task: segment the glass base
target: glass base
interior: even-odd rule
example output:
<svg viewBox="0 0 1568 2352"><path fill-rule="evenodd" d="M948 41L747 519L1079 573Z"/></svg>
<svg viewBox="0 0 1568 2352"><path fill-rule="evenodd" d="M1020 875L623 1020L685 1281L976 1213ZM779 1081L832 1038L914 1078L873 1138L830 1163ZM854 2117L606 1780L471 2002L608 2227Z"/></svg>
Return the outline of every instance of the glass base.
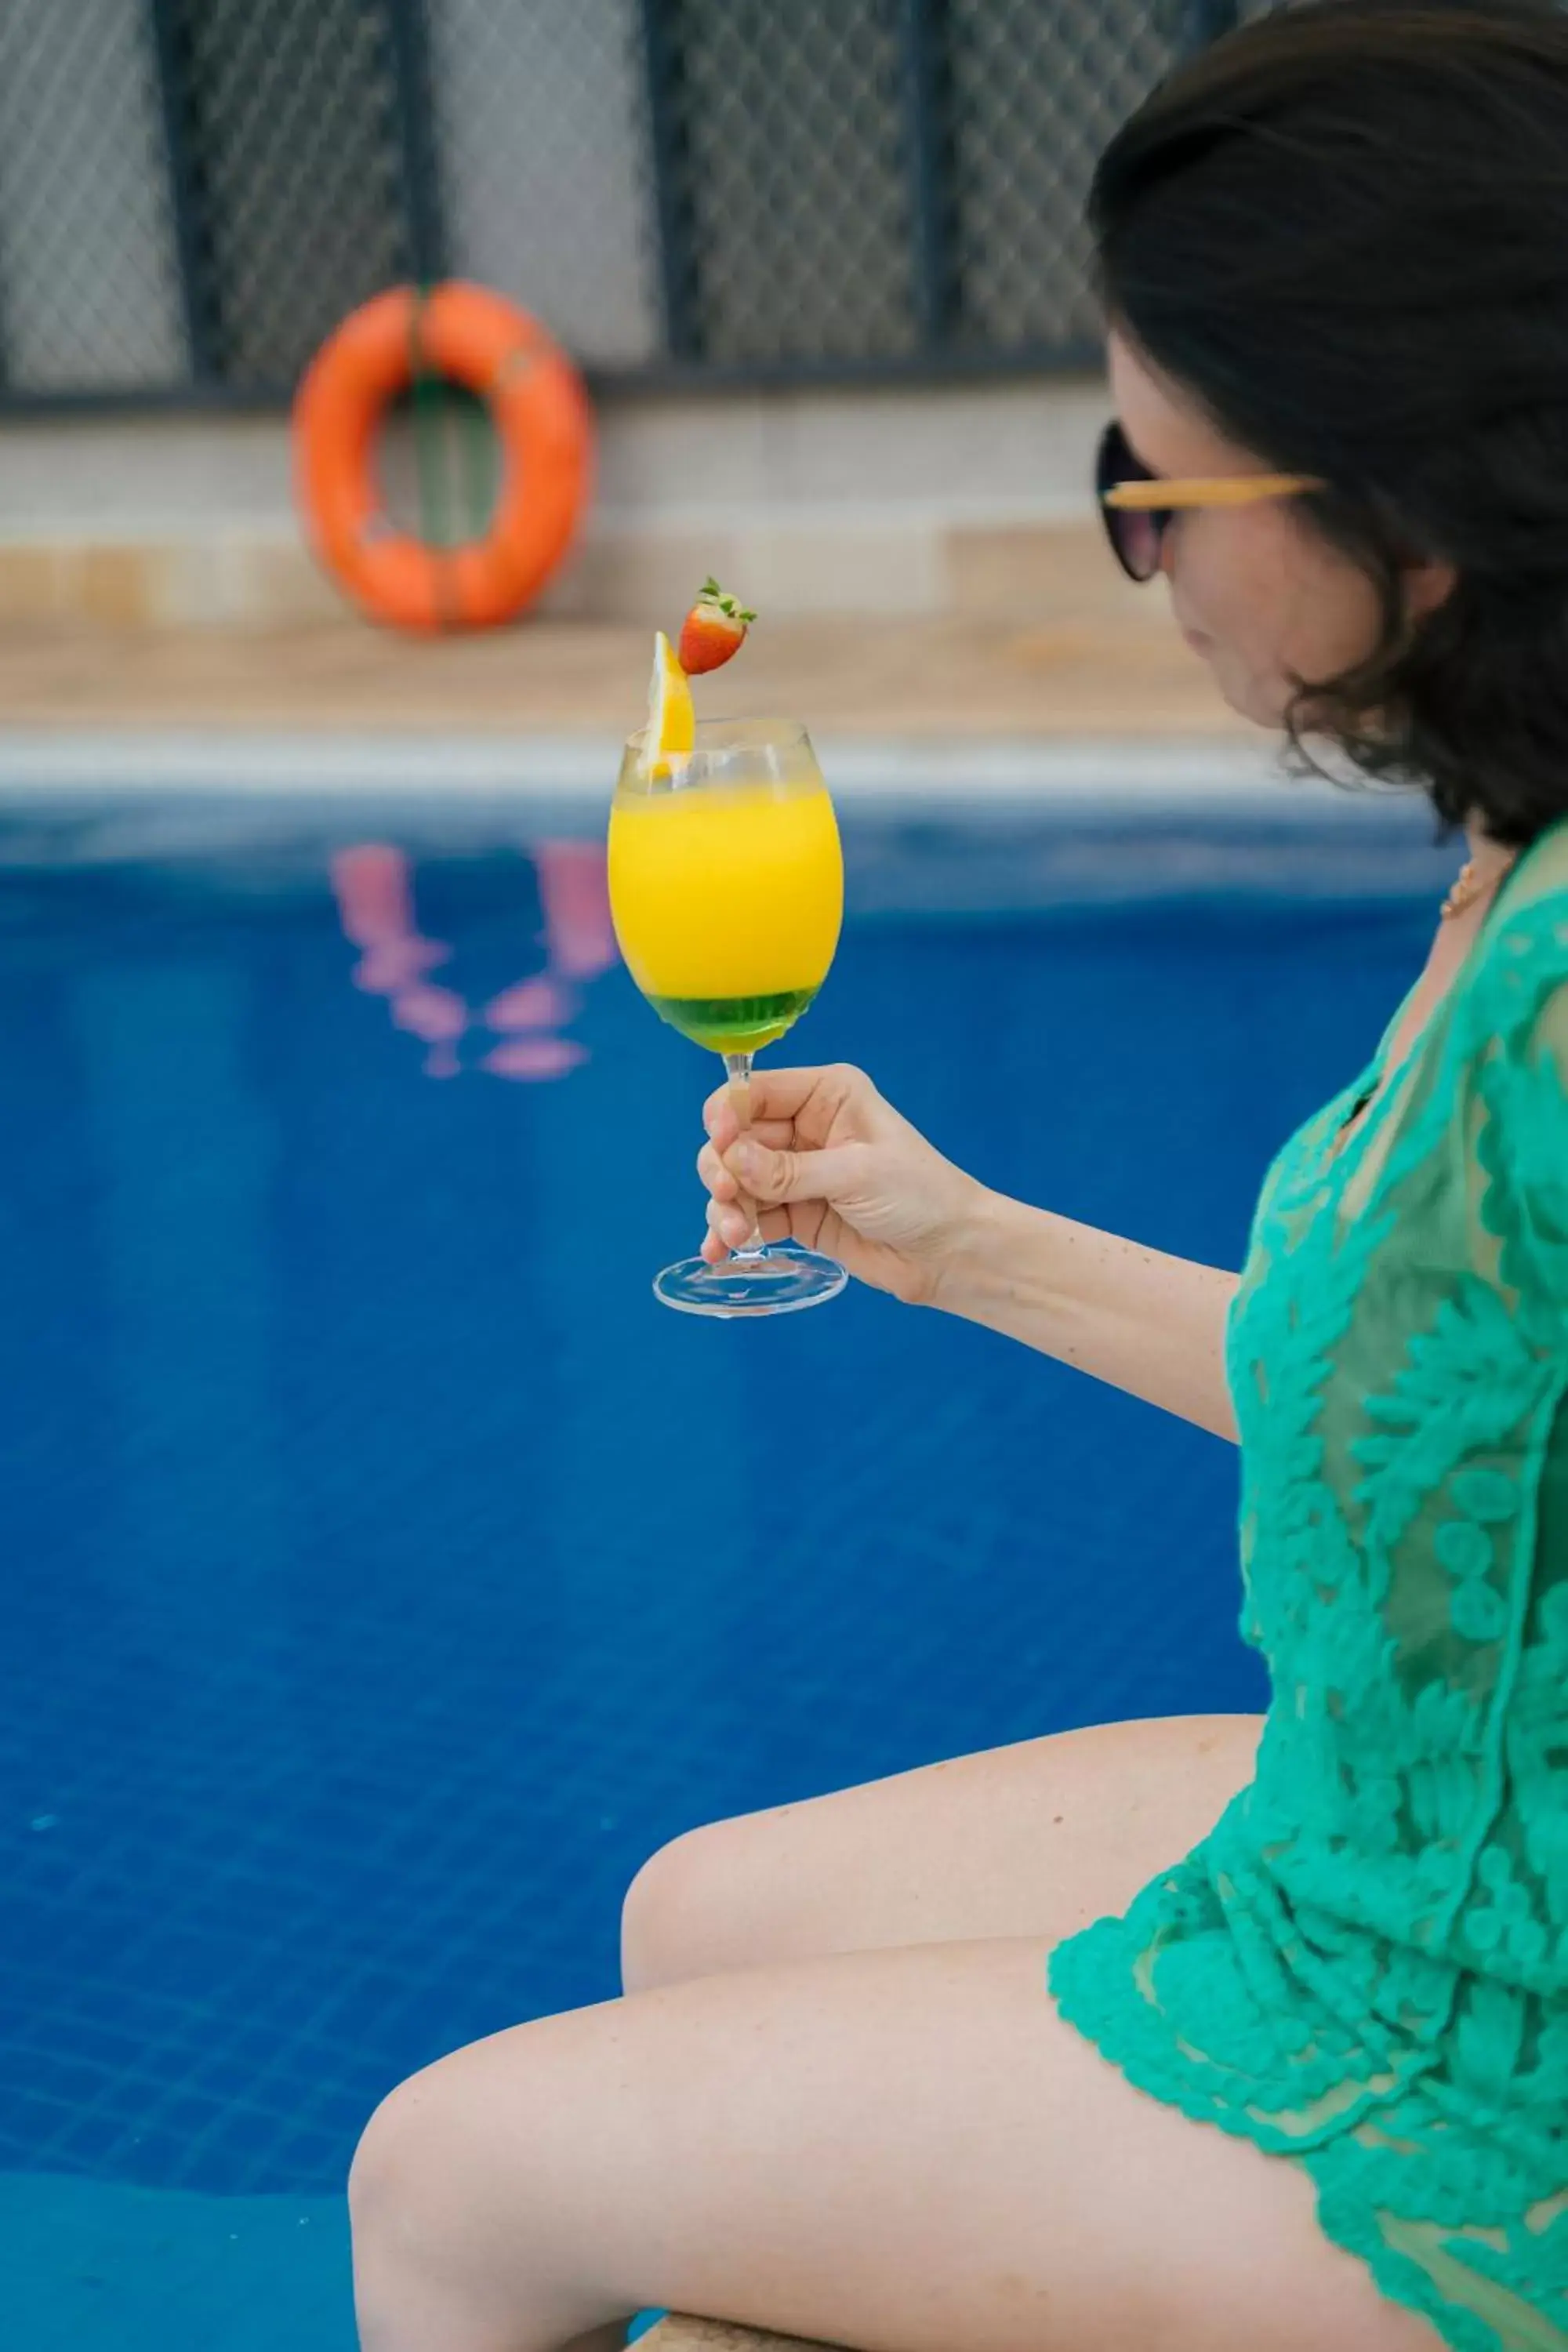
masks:
<svg viewBox="0 0 1568 2352"><path fill-rule="evenodd" d="M848 1279L846 1269L829 1257L787 1242L770 1245L755 1255L733 1255L717 1266L698 1256L668 1266L653 1282L655 1296L665 1305L687 1313L729 1318L793 1312L826 1301L842 1292Z"/></svg>

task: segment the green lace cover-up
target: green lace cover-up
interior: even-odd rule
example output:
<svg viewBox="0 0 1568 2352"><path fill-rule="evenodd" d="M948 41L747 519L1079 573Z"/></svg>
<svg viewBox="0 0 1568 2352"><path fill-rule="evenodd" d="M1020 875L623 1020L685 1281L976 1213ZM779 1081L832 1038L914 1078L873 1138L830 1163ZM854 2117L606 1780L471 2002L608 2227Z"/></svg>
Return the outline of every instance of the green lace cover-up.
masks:
<svg viewBox="0 0 1568 2352"><path fill-rule="evenodd" d="M1355 1102L1382 1077L1398 1014L1368 1069L1289 1140L1268 1174L1227 1333L1227 1374L1242 1436L1242 1634L1268 1661L1272 1696L1254 1777L1194 1852L1144 1887L1124 1916L1101 1919L1052 1952L1048 1982L1060 2011L1142 2090L1307 2168L1326 2234L1364 2260L1387 2295L1423 2313L1459 2352L1568 2352L1568 824L1542 835L1510 871L1448 995L1337 1156L1331 1146Z"/></svg>

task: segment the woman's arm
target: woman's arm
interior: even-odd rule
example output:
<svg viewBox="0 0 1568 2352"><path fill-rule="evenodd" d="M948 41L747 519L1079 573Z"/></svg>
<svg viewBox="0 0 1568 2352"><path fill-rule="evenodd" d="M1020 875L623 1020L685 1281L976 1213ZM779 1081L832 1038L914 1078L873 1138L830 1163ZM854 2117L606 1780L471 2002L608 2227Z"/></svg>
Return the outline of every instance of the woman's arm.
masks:
<svg viewBox="0 0 1568 2352"><path fill-rule="evenodd" d="M1235 1442L1238 1433L1224 1371L1225 1321L1239 1276L1165 1254L990 1192L984 1193L942 1264L929 1303L993 1328Z"/></svg>
<svg viewBox="0 0 1568 2352"><path fill-rule="evenodd" d="M757 1071L751 1085L751 1129L743 1135L728 1089L716 1090L704 1108L709 1138L697 1165L710 1195L704 1255L713 1264L746 1237L754 1200L767 1241L793 1238L839 1259L856 1277L912 1304L937 1306L992 1328L1234 1441L1237 1434L1223 1370L1225 1317L1239 1277L1168 1255L999 1195L948 1160L882 1097L864 1072L841 1064L820 1069Z"/></svg>

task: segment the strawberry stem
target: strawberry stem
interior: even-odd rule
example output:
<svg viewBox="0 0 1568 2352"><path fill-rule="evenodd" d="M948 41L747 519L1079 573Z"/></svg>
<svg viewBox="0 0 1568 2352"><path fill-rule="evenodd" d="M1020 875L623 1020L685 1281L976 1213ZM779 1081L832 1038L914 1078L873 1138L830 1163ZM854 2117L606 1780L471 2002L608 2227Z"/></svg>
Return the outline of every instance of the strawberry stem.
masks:
<svg viewBox="0 0 1568 2352"><path fill-rule="evenodd" d="M697 601L699 607L706 605L717 611L726 618L746 627L757 618L755 611L742 606L738 598L724 591L713 576L710 575L705 581Z"/></svg>

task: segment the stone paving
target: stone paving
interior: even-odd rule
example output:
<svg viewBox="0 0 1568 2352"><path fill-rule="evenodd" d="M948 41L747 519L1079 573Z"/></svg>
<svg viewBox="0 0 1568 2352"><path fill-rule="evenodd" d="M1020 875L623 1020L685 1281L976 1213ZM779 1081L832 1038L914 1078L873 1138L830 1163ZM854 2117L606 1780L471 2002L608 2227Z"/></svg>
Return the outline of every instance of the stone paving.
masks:
<svg viewBox="0 0 1568 2352"><path fill-rule="evenodd" d="M347 617L285 629L163 631L12 623L0 633L0 729L289 728L346 731L396 729L467 734L619 733L640 722L649 662L650 629L625 624L542 619L487 635L425 640L392 635ZM1094 736L1207 739L1252 736L1222 705L1207 674L1169 623L1163 594L1151 591L1148 620L1089 609L1079 617L782 620L756 629L733 667L698 683L701 715L786 713L834 736L1040 739Z"/></svg>

